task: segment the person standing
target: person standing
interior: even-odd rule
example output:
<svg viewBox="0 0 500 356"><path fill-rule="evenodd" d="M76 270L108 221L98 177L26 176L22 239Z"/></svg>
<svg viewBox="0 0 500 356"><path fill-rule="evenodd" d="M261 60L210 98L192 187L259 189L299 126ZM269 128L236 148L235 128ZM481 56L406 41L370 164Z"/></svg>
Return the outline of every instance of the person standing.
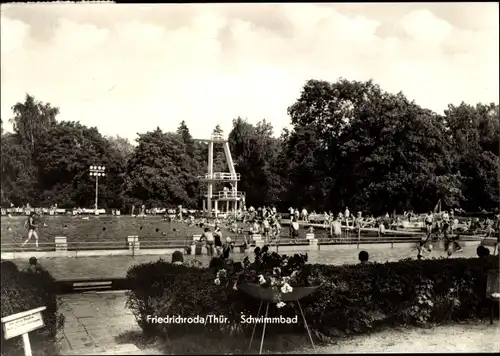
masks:
<svg viewBox="0 0 500 356"><path fill-rule="evenodd" d="M290 225L290 234L291 242L294 243L298 240L299 234L299 225L298 218L296 217L294 217Z"/></svg>
<svg viewBox="0 0 500 356"><path fill-rule="evenodd" d="M273 234L275 239L279 241L280 237L281 229L281 225L278 219L278 217L274 217L272 223L272 228Z"/></svg>
<svg viewBox="0 0 500 356"><path fill-rule="evenodd" d="M263 225L264 239L264 240L266 244L270 242L270 224L267 217L266 216L263 220L262 227Z"/></svg>
<svg viewBox="0 0 500 356"><path fill-rule="evenodd" d="M342 231L342 226L341 217L338 217L334 220L332 219L331 227L332 235L336 240L340 240L341 239Z"/></svg>
<svg viewBox="0 0 500 356"><path fill-rule="evenodd" d="M362 213L360 210L357 214L357 216L354 221L354 226L358 235L359 236L361 229L363 221Z"/></svg>
<svg viewBox="0 0 500 356"><path fill-rule="evenodd" d="M451 234L454 234L458 229L459 223L458 219L451 214L450 213L451 229Z"/></svg>
<svg viewBox="0 0 500 356"><path fill-rule="evenodd" d="M434 220L432 211L431 213L430 211L426 216L424 222L425 220L426 232L427 240L431 237L432 233L433 221Z"/></svg>
<svg viewBox="0 0 500 356"><path fill-rule="evenodd" d="M385 234L386 228L383 220L381 219L379 220L378 233L378 237L382 237L386 235Z"/></svg>
<svg viewBox="0 0 500 356"><path fill-rule="evenodd" d="M214 255L214 251L215 239L213 234L210 230L209 228L205 228L202 236L202 240L206 241L207 249L207 254L208 256L212 256Z"/></svg>
<svg viewBox="0 0 500 356"><path fill-rule="evenodd" d="M219 256L222 254L222 233L218 222L216 222L215 225L213 234L214 238L214 242L215 250L216 255Z"/></svg>
<svg viewBox="0 0 500 356"><path fill-rule="evenodd" d="M299 221L300 215L300 213L298 209L295 209L294 214L294 216L293 214L295 220L298 221Z"/></svg>
<svg viewBox="0 0 500 356"><path fill-rule="evenodd" d="M308 222L308 213L306 209L304 208L303 208L301 213L302 217L302 219L304 222Z"/></svg>
<svg viewBox="0 0 500 356"><path fill-rule="evenodd" d="M344 212L344 216L347 230L348 228L349 230L350 224L349 226L350 216L350 212L348 208L347 206Z"/></svg>
<svg viewBox="0 0 500 356"><path fill-rule="evenodd" d="M443 223L447 222L448 224L450 221L450 213L449 215L448 211L444 211L442 215L442 217Z"/></svg>
<svg viewBox="0 0 500 356"><path fill-rule="evenodd" d="M26 240L21 246L22 249L31 239L33 236L35 239L35 244L37 249L39 248L38 243L39 237L37 232L38 228L38 223L36 219L36 215L34 211L32 211L29 216L23 227L28 228L28 236Z"/></svg>

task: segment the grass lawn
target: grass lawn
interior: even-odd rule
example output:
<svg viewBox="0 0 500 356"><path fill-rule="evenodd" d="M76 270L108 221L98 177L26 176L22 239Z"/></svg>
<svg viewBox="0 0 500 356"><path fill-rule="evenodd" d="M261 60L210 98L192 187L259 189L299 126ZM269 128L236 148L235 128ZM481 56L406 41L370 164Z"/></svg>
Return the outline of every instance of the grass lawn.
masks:
<svg viewBox="0 0 500 356"><path fill-rule="evenodd" d="M112 242L114 247L120 241L123 245L115 248L125 248L127 236L135 235L140 237L141 245L151 243L169 243L184 244L186 238L190 239L193 234L201 234L203 229L196 226L190 227L182 223L171 223L166 221L160 216L148 216L144 218L140 218L129 216L108 216L44 216L40 218L38 235L41 248L48 244L53 247L55 236L67 236L68 246L71 250L80 242L94 242L101 243ZM13 217L3 217L0 227L1 239L1 244L14 244L19 245L27 238L27 230L23 227L27 217L15 216ZM229 232L223 225L221 230L224 236L230 236L236 241L243 242L243 235ZM289 239L289 231L287 226L283 226L281 232L281 238ZM326 230L317 229L315 233L317 238L328 237ZM305 226L301 225L299 238L304 239L307 231ZM377 233L364 233L363 237L375 238ZM243 229L248 230L249 225L244 225ZM353 232L352 238L356 237Z"/></svg>
<svg viewBox="0 0 500 356"><path fill-rule="evenodd" d="M146 240L160 240L185 238L194 234L200 234L203 230L198 227L191 227L178 223L170 223L164 220L160 216L154 217L148 217L144 219L127 216L89 216L87 220L79 216L42 216L39 227L39 242L53 243L55 236L67 236L68 243L75 242L84 242L120 241L125 242L128 235L137 235ZM27 231L24 227L25 217L15 217L7 218L3 217L1 227L1 243L20 243L27 237Z"/></svg>
<svg viewBox="0 0 500 356"><path fill-rule="evenodd" d="M124 246L127 236L134 235L141 237L141 245L143 241L166 242L174 240L178 242L192 237L193 234L201 234L203 229L196 226L190 227L182 223L171 223L166 221L160 216L149 216L145 218L139 218L128 216L89 216L84 218L80 216L43 216L40 221L39 228L39 241L43 247L43 243L54 244L54 236L66 236L70 249L73 242L122 242ZM1 244L20 244L27 238L27 231L24 227L26 217L3 217L1 225ZM222 225L223 236L228 236L242 241L244 235L231 233ZM289 233L287 228L283 227L281 237L288 237ZM300 232L302 238L305 238L306 231L303 227ZM248 229L249 225L242 227Z"/></svg>

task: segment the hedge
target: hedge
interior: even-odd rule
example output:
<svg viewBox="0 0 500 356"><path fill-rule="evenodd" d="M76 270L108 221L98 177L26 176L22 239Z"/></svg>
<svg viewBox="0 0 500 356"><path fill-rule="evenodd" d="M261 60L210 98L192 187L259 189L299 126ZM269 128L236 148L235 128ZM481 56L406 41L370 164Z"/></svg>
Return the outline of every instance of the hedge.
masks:
<svg viewBox="0 0 500 356"><path fill-rule="evenodd" d="M46 309L42 314L46 326L30 333L30 341L34 355L54 355L56 351L55 346L57 330L63 326L63 316L57 313L58 307L56 294L54 288L54 280L50 273L45 271L39 274L32 274L22 271L18 271L14 263L7 261L1 261L1 316L3 317L36 308L44 305ZM10 355L23 355L23 350L22 338L20 336L8 340L4 340L3 327L0 333L1 341L1 354L5 356Z"/></svg>
<svg viewBox="0 0 500 356"><path fill-rule="evenodd" d="M372 331L381 326L395 326L416 325L483 318L489 315L490 302L486 297L486 274L488 270L498 268L498 257L491 256L486 258L411 260L379 264L333 266L329 265L305 265L309 268L319 269L327 279L317 292L300 301L308 322L316 338L325 341L335 336ZM214 285L215 268L199 268L173 265L163 260L133 266L128 270L127 277L131 290L128 295L127 306L131 309L144 333L152 335L162 335L180 332L197 332L203 329L249 333L253 325L240 324L240 314L256 315L259 302L238 291ZM146 321L147 315L162 317L179 315L185 317L204 316L208 314L225 315L231 322L227 324L206 325L152 324ZM268 332L279 332L304 331L299 313L299 325L268 325ZM278 309L271 304L269 315L295 316L299 312L293 305Z"/></svg>

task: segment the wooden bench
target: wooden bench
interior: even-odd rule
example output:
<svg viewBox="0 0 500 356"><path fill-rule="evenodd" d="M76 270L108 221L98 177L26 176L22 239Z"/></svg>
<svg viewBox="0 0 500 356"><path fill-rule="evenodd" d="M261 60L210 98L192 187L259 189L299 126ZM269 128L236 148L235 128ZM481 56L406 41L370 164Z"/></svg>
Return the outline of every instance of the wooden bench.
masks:
<svg viewBox="0 0 500 356"><path fill-rule="evenodd" d="M65 237L58 236L56 237L55 238L55 250L58 251L67 251L68 246L67 243L67 238Z"/></svg>
<svg viewBox="0 0 500 356"><path fill-rule="evenodd" d="M252 234L251 236L251 240L252 240L256 247L263 247L265 245L265 241L263 239L261 234Z"/></svg>
<svg viewBox="0 0 500 356"><path fill-rule="evenodd" d="M128 236L127 239L127 244L129 251L133 251L141 249L140 248L139 236Z"/></svg>
<svg viewBox="0 0 500 356"><path fill-rule="evenodd" d="M498 241L496 237L495 238L491 238L487 237L488 238L484 238L481 242L481 245L487 247L493 247L493 253L491 254L495 255L498 250Z"/></svg>

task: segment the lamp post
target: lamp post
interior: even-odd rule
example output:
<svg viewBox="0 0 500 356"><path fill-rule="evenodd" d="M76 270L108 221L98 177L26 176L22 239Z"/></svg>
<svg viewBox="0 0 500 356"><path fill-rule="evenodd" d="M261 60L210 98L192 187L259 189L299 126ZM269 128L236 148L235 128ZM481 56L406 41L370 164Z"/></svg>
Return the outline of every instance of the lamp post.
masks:
<svg viewBox="0 0 500 356"><path fill-rule="evenodd" d="M99 177L103 177L106 175L105 171L106 167L104 166L99 166L93 165L89 167L90 172L90 176L94 176L96 181L95 190L95 212L97 215L98 211L98 191Z"/></svg>

